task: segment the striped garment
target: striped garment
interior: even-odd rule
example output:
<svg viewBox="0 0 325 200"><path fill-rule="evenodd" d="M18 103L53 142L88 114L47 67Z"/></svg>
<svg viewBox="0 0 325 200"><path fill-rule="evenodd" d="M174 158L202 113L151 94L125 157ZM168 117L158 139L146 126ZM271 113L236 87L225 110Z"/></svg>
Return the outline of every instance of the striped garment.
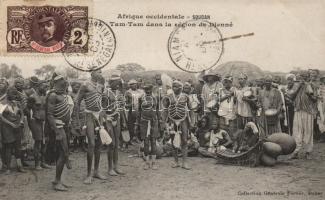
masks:
<svg viewBox="0 0 325 200"><path fill-rule="evenodd" d="M306 83L302 85L298 92L296 97L294 101L295 111L304 111L314 115L314 117L317 113L317 103L312 100L308 95L307 93L311 94L314 93L315 95L315 91L314 87L311 86L313 85L307 84Z"/></svg>
<svg viewBox="0 0 325 200"><path fill-rule="evenodd" d="M310 113L305 111L296 111L294 116L293 129L293 136L295 139L297 146L295 150L295 152L299 152L302 148L306 148L306 152L312 152L313 146L313 139L314 123L314 119L313 114Z"/></svg>

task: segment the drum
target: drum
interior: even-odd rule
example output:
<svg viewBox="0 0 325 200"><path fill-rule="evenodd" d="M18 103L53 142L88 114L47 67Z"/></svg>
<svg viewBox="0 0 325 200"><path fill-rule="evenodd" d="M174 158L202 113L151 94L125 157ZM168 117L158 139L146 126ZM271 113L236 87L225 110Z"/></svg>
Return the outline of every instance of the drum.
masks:
<svg viewBox="0 0 325 200"><path fill-rule="evenodd" d="M128 143L130 140L130 135L128 130L122 130L121 133L122 138L123 142Z"/></svg>
<svg viewBox="0 0 325 200"><path fill-rule="evenodd" d="M206 107L210 109L214 108L217 104L217 102L214 98L214 100L209 101L206 106Z"/></svg>
<svg viewBox="0 0 325 200"><path fill-rule="evenodd" d="M243 95L243 96L248 98L252 96L253 94L254 93L250 90L248 90L244 92Z"/></svg>
<svg viewBox="0 0 325 200"><path fill-rule="evenodd" d="M277 110L275 109L267 109L265 112L266 120L268 125L276 125L277 121L278 123L278 119Z"/></svg>

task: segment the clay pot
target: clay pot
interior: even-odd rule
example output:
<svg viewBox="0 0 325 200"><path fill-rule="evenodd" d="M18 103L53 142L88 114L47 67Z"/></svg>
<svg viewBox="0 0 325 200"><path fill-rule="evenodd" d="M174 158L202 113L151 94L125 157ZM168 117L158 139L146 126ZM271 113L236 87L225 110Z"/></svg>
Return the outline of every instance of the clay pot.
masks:
<svg viewBox="0 0 325 200"><path fill-rule="evenodd" d="M285 133L273 133L273 134L269 136L266 140L268 142L272 142L277 144L281 146L282 150L282 155L287 155L293 153L296 148L296 143L295 139L291 136Z"/></svg>

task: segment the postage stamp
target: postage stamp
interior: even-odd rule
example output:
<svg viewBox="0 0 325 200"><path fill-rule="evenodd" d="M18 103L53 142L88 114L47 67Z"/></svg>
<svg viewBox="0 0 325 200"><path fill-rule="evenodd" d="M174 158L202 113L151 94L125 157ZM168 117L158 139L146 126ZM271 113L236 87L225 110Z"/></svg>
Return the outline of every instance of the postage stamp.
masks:
<svg viewBox="0 0 325 200"><path fill-rule="evenodd" d="M88 50L86 29L87 31L87 25L86 20L88 17L88 6L50 6L47 5L43 6L7 6L7 42L6 49L7 53L54 53L61 52L64 50L75 52L87 52Z"/></svg>
<svg viewBox="0 0 325 200"><path fill-rule="evenodd" d="M218 28L211 23L207 21L201 20L192 20L182 23L179 27L178 25L170 35L168 42L168 52L171 59L174 64L179 68L187 72L195 73L210 69L217 64L221 57L224 49L224 44L222 39L222 35Z"/></svg>
<svg viewBox="0 0 325 200"><path fill-rule="evenodd" d="M87 24L88 30L84 33L88 34L86 38L88 39L87 44L88 42L88 51L84 52L72 51L75 50L74 45L67 47L63 54L66 61L69 65L79 70L88 72L100 69L107 65L111 60L113 58L116 47L116 40L114 32L108 24L101 20L93 18L87 18ZM70 47L73 50L69 50Z"/></svg>

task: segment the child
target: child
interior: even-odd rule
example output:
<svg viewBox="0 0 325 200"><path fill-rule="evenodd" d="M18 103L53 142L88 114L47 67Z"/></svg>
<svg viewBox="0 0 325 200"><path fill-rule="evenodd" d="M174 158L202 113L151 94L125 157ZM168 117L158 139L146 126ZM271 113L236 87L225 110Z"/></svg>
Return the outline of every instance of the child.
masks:
<svg viewBox="0 0 325 200"><path fill-rule="evenodd" d="M6 174L10 174L10 168L12 153L14 149L14 153L17 163L17 170L20 172L25 172L22 166L21 159L22 154L21 153L21 142L23 122L23 112L18 106L16 100L18 93L15 87L8 88L6 103L2 106L0 114L1 122L1 126L2 140L4 147L5 164L6 168Z"/></svg>
<svg viewBox="0 0 325 200"><path fill-rule="evenodd" d="M215 153L216 150L224 150L231 147L233 142L232 141L229 135L226 131L219 128L219 124L217 123L218 124L213 124L211 127L210 134L210 138L208 151L212 153Z"/></svg>

